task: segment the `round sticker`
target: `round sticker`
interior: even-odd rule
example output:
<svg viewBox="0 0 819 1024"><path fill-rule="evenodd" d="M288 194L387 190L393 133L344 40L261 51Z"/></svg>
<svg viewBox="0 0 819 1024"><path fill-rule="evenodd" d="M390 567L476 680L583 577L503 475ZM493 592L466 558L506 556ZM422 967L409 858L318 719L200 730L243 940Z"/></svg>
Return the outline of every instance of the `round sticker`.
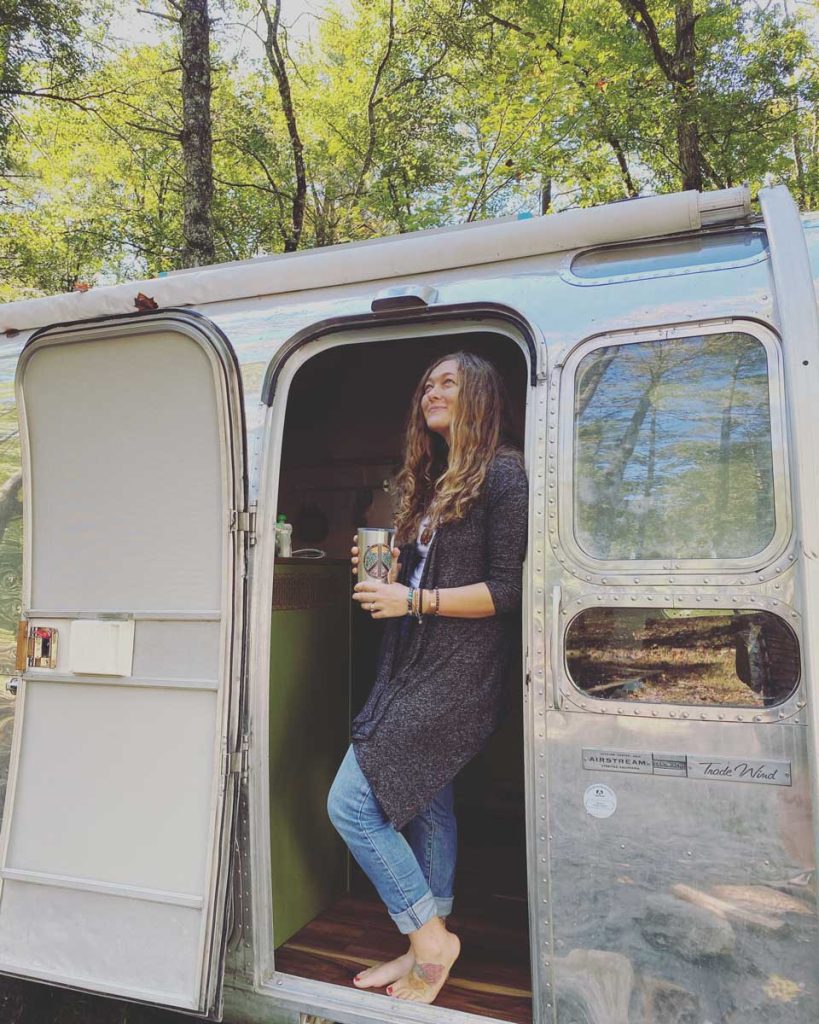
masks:
<svg viewBox="0 0 819 1024"><path fill-rule="evenodd" d="M584 794L584 806L588 814L597 818L607 818L615 812L617 804L616 794L610 787L604 784L594 784L587 787Z"/></svg>

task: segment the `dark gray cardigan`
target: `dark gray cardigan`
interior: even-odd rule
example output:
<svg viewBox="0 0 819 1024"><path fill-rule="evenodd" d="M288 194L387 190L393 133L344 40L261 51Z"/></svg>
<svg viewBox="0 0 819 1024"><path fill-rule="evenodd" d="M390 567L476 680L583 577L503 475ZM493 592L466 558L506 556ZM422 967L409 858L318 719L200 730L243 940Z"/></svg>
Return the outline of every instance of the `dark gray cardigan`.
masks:
<svg viewBox="0 0 819 1024"><path fill-rule="evenodd" d="M439 526L430 546L420 585L425 589L456 587L485 581L493 598L496 616L476 619L424 616L420 624L412 620L404 639L400 638L406 618L387 619L374 685L365 704L353 721L351 738L358 763L389 820L400 830L480 751L501 722L507 704L504 683L510 658L519 639L522 566L527 540L528 483L521 455L504 449L493 458L480 496L462 521ZM413 540L402 546L399 582L406 583L418 558Z"/></svg>

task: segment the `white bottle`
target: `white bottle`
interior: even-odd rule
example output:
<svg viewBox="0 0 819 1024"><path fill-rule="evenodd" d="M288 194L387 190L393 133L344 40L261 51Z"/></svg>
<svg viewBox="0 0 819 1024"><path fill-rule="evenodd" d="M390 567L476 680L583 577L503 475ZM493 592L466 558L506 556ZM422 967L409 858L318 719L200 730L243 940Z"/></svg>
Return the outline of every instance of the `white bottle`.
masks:
<svg viewBox="0 0 819 1024"><path fill-rule="evenodd" d="M292 553L292 524L287 523L285 514L281 513L278 517L276 525L276 553L282 557L291 557Z"/></svg>

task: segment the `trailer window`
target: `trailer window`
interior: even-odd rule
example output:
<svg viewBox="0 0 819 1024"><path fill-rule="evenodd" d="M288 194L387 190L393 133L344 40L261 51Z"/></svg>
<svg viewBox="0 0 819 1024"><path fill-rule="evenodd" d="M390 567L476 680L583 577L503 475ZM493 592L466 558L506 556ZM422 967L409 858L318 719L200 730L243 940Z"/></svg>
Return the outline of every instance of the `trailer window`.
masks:
<svg viewBox="0 0 819 1024"><path fill-rule="evenodd" d="M596 347L578 362L574 384L574 517L576 541L585 553L599 560L736 559L757 555L772 541L776 525L774 497L770 397L766 348L757 338L747 333L727 332Z"/></svg>
<svg viewBox="0 0 819 1024"><path fill-rule="evenodd" d="M594 607L581 612L570 623L566 639L566 659L569 676L577 687L593 698L708 706L764 707L780 704L794 693L801 673L798 639L782 619L772 613L746 609L666 609Z"/></svg>
<svg viewBox="0 0 819 1024"><path fill-rule="evenodd" d="M766 252L767 240L764 232L756 228L700 234L683 238L661 240L598 248L582 252L573 258L570 269L571 274L585 283L603 283L612 279L655 276L667 273L714 269L724 265L733 266L754 260Z"/></svg>

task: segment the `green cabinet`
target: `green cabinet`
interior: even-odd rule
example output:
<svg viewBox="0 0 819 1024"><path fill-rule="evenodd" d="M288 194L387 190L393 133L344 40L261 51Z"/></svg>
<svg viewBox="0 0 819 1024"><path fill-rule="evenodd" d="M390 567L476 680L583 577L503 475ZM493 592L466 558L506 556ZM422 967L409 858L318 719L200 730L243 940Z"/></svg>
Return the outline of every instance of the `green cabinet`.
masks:
<svg viewBox="0 0 819 1024"><path fill-rule="evenodd" d="M327 794L348 745L350 716L350 623L352 582L348 560L305 561L300 559L278 559L274 575L270 675L269 734L270 810L274 945L279 946L348 890L348 849L330 822L326 809Z"/></svg>

